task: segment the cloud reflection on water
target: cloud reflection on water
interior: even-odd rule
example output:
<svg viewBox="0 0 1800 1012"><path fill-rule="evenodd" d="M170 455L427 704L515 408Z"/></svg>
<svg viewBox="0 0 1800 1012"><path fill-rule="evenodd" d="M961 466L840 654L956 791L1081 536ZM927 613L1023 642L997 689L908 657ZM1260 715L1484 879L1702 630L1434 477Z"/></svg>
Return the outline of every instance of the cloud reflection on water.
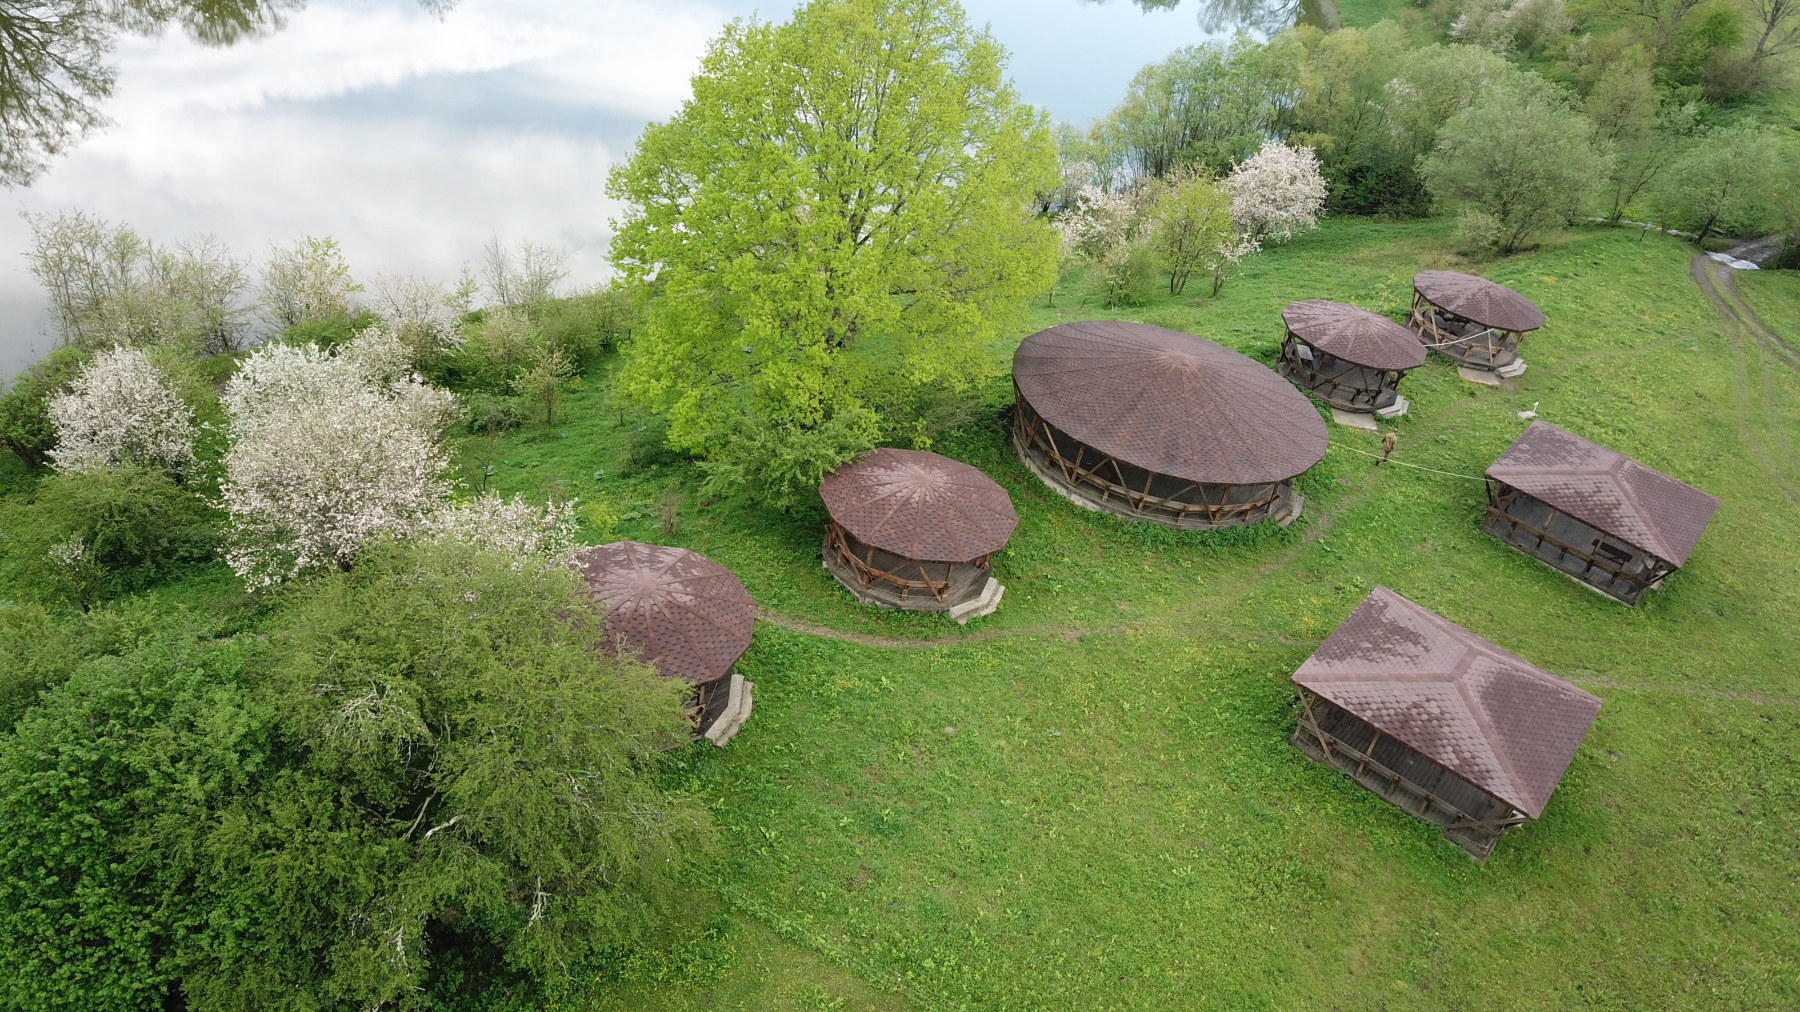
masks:
<svg viewBox="0 0 1800 1012"><path fill-rule="evenodd" d="M114 123L62 159L31 188L11 192L16 207L35 212L79 208L131 225L158 242L209 231L258 260L269 245L309 233L339 238L359 276L400 270L449 280L491 234L568 246L574 280L588 284L604 276L607 222L618 210L603 194L607 166L626 152L643 124L678 109L707 40L730 18L765 8L782 17L792 6L647 0L587 0L551 6L519 0L466 0L440 20L407 0L317 0L276 34L224 49L203 48L179 37L119 40L120 87L104 109ZM1026 98L1082 122L1111 105L1140 64L1204 37L1190 12L1141 14L1126 3L1099 7L1072 0L977 0L968 4L975 22L988 22L1013 55L1011 71ZM22 264L29 230L16 215L0 215L0 376L8 376L52 345L39 291Z"/></svg>

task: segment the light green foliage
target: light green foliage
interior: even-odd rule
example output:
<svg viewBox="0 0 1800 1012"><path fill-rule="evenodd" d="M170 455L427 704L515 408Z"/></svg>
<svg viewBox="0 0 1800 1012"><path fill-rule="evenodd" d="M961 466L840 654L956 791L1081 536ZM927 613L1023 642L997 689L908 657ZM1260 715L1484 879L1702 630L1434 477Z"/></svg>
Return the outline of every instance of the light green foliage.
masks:
<svg viewBox="0 0 1800 1012"><path fill-rule="evenodd" d="M1213 43L1179 49L1163 62L1146 66L1134 78L1122 103L1106 119L1101 130L1111 146L1124 153L1139 173L1160 177L1184 165L1197 164L1219 171L1254 154L1276 126L1283 109L1294 100L1299 46L1288 34L1266 45L1241 35L1228 45Z"/></svg>
<svg viewBox="0 0 1800 1012"><path fill-rule="evenodd" d="M5 584L21 595L79 604L84 610L103 600L147 588L211 558L218 542L215 514L189 489L178 485L162 470L128 466L47 475L28 494L0 502L0 527L6 535L0 546L0 570Z"/></svg>
<svg viewBox="0 0 1800 1012"><path fill-rule="evenodd" d="M1420 172L1435 199L1453 207L1465 207L1485 213L1499 223L1493 247L1503 254L1517 251L1535 235L1574 220L1597 180L1605 177L1613 159L1596 148L1593 123L1572 107L1566 93L1529 72L1489 89L1447 123L1439 135L1436 149L1420 161Z"/></svg>
<svg viewBox="0 0 1800 1012"><path fill-rule="evenodd" d="M1680 136L1690 130L1696 111L1693 103L1664 105L1640 48L1634 47L1608 64L1586 97L1586 111L1595 124L1597 140L1615 155L1607 192L1611 218L1617 221L1642 195L1681 150Z"/></svg>
<svg viewBox="0 0 1800 1012"><path fill-rule="evenodd" d="M1197 172L1173 177L1168 188L1155 203L1150 211L1154 224L1150 239L1160 267L1169 274L1170 295L1181 295L1189 278L1194 272L1206 270L1212 254L1236 239L1229 195L1212 180Z"/></svg>
<svg viewBox="0 0 1800 1012"><path fill-rule="evenodd" d="M484 312L480 323L472 328L457 354L456 362L459 373L492 391L511 391L519 375L537 360L541 352L542 336L536 326L524 312L508 308L493 308Z"/></svg>
<svg viewBox="0 0 1800 1012"><path fill-rule="evenodd" d="M1296 101L1289 115L1292 128L1288 141L1313 148L1328 171L1374 148L1385 148L1392 144L1387 111L1394 94L1387 85L1402 68L1408 40L1395 22L1383 22L1367 30L1348 28L1328 33L1306 25L1292 30L1301 52Z"/></svg>
<svg viewBox="0 0 1800 1012"><path fill-rule="evenodd" d="M285 330L305 325L340 320L350 316L352 295L364 289L353 278L340 246L332 238L307 236L286 247L272 246L261 273L260 301L277 328Z"/></svg>
<svg viewBox="0 0 1800 1012"><path fill-rule="evenodd" d="M577 367L583 368L595 361L600 354L615 347L627 338L636 322L637 310L630 291L623 286L608 284L587 292L545 304L535 312L535 321L548 346L559 349Z"/></svg>
<svg viewBox="0 0 1800 1012"><path fill-rule="evenodd" d="M1476 100L1517 77L1518 73L1504 58L1477 47L1461 45L1435 45L1408 52L1396 68L1386 112L1394 150L1407 159L1426 155L1436 147L1440 130Z"/></svg>
<svg viewBox="0 0 1800 1012"><path fill-rule="evenodd" d="M708 459L720 484L750 483L777 500L791 502L808 493L824 471L871 444L882 429L870 406L875 387L939 384L958 388L995 374L998 364L986 347L1055 276L1055 236L1029 209L1036 194L1057 185L1055 155L1049 126L1002 79L1002 50L947 0L816 0L783 25L736 22L712 45L693 84L694 96L672 120L647 129L630 161L614 170L607 191L630 208L614 239L613 260L625 277L650 295L647 317L628 347L622 390L638 404L669 416L671 444Z"/></svg>
<svg viewBox="0 0 1800 1012"><path fill-rule="evenodd" d="M1669 168L1657 184L1653 200L1659 212L1671 226L1696 232L1701 242L1714 233L1730 236L1771 223L1774 198L1784 157L1781 140L1771 131L1753 124L1716 130L1697 139ZM1795 155L1786 152L1787 165Z"/></svg>
<svg viewBox="0 0 1800 1012"><path fill-rule="evenodd" d="M48 453L56 444L56 433L48 413L48 404L51 397L65 388L80 372L88 356L74 346L63 346L52 351L48 356L33 363L18 375L0 398L0 439L30 470L40 470L49 463Z"/></svg>
<svg viewBox="0 0 1800 1012"><path fill-rule="evenodd" d="M569 359L559 347L547 347L542 349L530 367L514 379L514 386L521 397L541 410L544 424L547 428L555 425L556 410L575 371Z"/></svg>

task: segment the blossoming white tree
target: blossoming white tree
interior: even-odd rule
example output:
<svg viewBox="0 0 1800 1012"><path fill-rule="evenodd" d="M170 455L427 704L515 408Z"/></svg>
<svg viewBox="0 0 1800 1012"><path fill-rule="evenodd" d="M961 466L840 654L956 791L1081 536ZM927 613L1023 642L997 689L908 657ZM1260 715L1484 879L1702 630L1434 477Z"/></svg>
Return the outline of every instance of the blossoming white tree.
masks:
<svg viewBox="0 0 1800 1012"><path fill-rule="evenodd" d="M523 561L534 558L560 563L576 548L575 536L580 524L574 515L575 501L549 503L540 509L530 504L520 494L507 501L491 490L472 501L445 506L424 518L420 533L422 537L468 544L515 555Z"/></svg>
<svg viewBox="0 0 1800 1012"><path fill-rule="evenodd" d="M439 443L443 423L453 415L454 397L415 378L391 379L394 338L369 331L334 356L313 347L266 346L249 357L221 396L231 420L232 445L225 458L226 477L220 492L232 524L226 559L251 587L266 586L323 568L348 567L364 544L377 535L407 536L423 528L426 516L443 505L449 496L448 459Z"/></svg>
<svg viewBox="0 0 1800 1012"><path fill-rule="evenodd" d="M1326 186L1316 154L1308 147L1293 147L1271 140L1255 155L1241 163L1230 173L1224 184L1232 200L1232 215L1249 238L1258 242L1287 240L1295 234L1315 228L1326 198Z"/></svg>
<svg viewBox="0 0 1800 1012"><path fill-rule="evenodd" d="M373 308L383 321L384 328L395 336L410 352L413 366L418 368L439 355L452 351L461 345L463 340L455 297L441 285L409 275L377 275L373 283Z"/></svg>
<svg viewBox="0 0 1800 1012"><path fill-rule="evenodd" d="M97 354L71 384L68 390L51 398L47 411L58 441L48 454L59 471L83 471L132 463L181 473L193 464L193 414L164 376L140 349L116 348Z"/></svg>

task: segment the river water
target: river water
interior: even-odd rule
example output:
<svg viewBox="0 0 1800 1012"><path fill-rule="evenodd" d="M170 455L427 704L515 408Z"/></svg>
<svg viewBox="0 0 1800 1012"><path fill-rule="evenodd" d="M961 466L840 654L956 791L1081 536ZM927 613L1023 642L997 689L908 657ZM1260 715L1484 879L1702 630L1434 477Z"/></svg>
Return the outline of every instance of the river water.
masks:
<svg viewBox="0 0 1800 1012"><path fill-rule="evenodd" d="M402 271L450 281L490 237L560 245L571 252L572 285L604 278L608 222L619 210L602 192L607 168L626 153L643 125L677 110L708 39L733 17L785 18L792 2L672 0L464 0L440 18L405 0L315 0L276 33L227 48L203 48L172 32L158 39L123 38L116 49L119 84L104 110L113 122L61 159L31 187L4 193L17 211L87 210L163 242L209 232L258 260L271 244L310 234L336 237L359 277ZM1139 67L1207 37L1192 6L1146 13L1128 0L965 0L972 21L986 24L1011 54L1009 72L1024 97L1061 120L1084 124L1113 106ZM0 377L8 377L54 344L41 293L23 265L30 234L19 215L0 213Z"/></svg>

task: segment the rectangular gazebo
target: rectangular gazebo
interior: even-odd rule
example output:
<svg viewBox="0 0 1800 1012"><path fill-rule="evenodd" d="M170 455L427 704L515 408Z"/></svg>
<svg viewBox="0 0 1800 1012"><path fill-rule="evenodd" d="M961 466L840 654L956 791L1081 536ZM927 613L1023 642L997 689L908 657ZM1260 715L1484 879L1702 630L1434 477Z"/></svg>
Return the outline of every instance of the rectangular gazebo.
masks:
<svg viewBox="0 0 1800 1012"><path fill-rule="evenodd" d="M1542 421L1535 421L1487 470L1489 504L1481 529L1587 585L1631 606L1684 563L1719 505L1718 499L1635 461Z"/></svg>
<svg viewBox="0 0 1800 1012"><path fill-rule="evenodd" d="M1375 794L1414 816L1441 826L1445 837L1484 862L1503 833L1539 817L1599 710L1601 700L1385 588L1377 587L1291 677L1299 691L1299 719L1290 743L1310 758L1344 773Z"/></svg>

